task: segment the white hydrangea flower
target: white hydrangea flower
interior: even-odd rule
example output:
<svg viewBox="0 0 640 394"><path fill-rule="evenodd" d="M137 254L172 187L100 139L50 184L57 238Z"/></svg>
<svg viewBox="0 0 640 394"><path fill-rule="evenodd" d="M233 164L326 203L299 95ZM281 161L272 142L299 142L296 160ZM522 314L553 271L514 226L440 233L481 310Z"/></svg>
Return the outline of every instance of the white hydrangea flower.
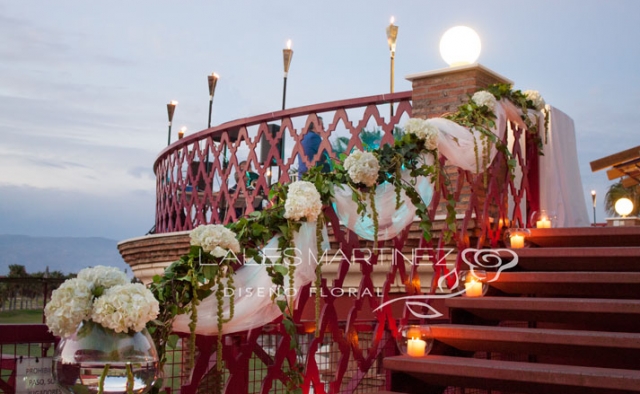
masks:
<svg viewBox="0 0 640 394"><path fill-rule="evenodd" d="M135 332L139 332L144 329L147 323L157 317L159 313L159 303L154 297L150 290L140 283L128 284L115 286L106 290L104 294L95 301L91 317L93 321L117 332L128 332L131 330Z"/></svg>
<svg viewBox="0 0 640 394"><path fill-rule="evenodd" d="M526 96L528 100L532 101L534 106L537 110L541 110L544 109L546 104L544 99L542 97L538 91L534 90L527 90L522 93Z"/></svg>
<svg viewBox="0 0 640 394"><path fill-rule="evenodd" d="M240 253L240 245L237 239L237 235L232 231L222 225L201 225L191 231L190 235L191 241L191 245L202 247L204 251L210 253L215 257L225 257L229 251L236 253Z"/></svg>
<svg viewBox="0 0 640 394"><path fill-rule="evenodd" d="M418 118L410 118L405 125L405 132L416 135L416 137L424 141L426 149L433 150L437 149L437 138L439 133L439 129L428 119L426 120Z"/></svg>
<svg viewBox="0 0 640 394"><path fill-rule="evenodd" d="M479 106L483 106L484 105L488 107L492 111L494 110L497 102L494 95L489 92L485 91L478 91L472 96L472 100Z"/></svg>
<svg viewBox="0 0 640 394"><path fill-rule="evenodd" d="M49 331L55 335L63 338L71 336L76 330L82 321L88 319L91 315L93 298L92 289L92 284L80 278L74 278L66 281L57 289L52 292L51 299L47 304L44 311Z"/></svg>
<svg viewBox="0 0 640 394"><path fill-rule="evenodd" d="M315 222L322 209L321 197L314 184L307 181L299 181L289 184L287 196L285 203L285 218L300 221L303 217L309 222Z"/></svg>
<svg viewBox="0 0 640 394"><path fill-rule="evenodd" d="M368 187L372 187L376 184L380 167L377 158L370 152L363 152L357 149L346 158L344 163L344 167L347 171L349 176L354 183L362 183Z"/></svg>
<svg viewBox="0 0 640 394"><path fill-rule="evenodd" d="M94 267L82 269L82 270L78 272L77 278L84 280L92 285L92 290L101 287L105 289L118 285L122 285L128 283L129 281L125 273L118 268L98 265Z"/></svg>

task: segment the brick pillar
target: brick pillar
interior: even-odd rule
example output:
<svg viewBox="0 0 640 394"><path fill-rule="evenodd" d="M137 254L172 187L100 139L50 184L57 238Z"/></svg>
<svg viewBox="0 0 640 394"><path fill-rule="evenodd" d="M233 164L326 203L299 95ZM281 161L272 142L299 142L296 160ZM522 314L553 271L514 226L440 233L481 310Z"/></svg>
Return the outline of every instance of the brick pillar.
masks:
<svg viewBox="0 0 640 394"><path fill-rule="evenodd" d="M413 105L412 116L422 118L435 117L450 112L454 112L460 104L467 101L469 95L474 93L479 89L495 83L507 83L512 84L513 82L481 65L477 64L462 66L409 75L405 78L412 82L413 93L412 97Z"/></svg>
<svg viewBox="0 0 640 394"><path fill-rule="evenodd" d="M459 105L468 101L468 97L480 89L495 83L503 83L514 84L510 80L478 64L454 67L409 75L405 78L412 82L413 93L412 98L412 117L425 118L437 117L450 112L455 112ZM456 205L456 211L460 214L465 212L470 206L470 198L474 188L480 203L483 203L485 192L482 181L472 185L464 183L459 200ZM458 167L448 166L445 169L452 183L453 190L455 190L458 180ZM437 215L446 214L446 202L441 202L438 208Z"/></svg>

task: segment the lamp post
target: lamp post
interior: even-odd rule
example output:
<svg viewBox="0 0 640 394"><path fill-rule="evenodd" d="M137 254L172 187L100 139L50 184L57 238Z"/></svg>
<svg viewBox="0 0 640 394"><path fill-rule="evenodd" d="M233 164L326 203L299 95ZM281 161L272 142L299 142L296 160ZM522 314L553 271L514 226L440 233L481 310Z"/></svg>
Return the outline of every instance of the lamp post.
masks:
<svg viewBox="0 0 640 394"><path fill-rule="evenodd" d="M593 210L593 223L595 226L596 222L596 191L594 190L591 191Z"/></svg>
<svg viewBox="0 0 640 394"><path fill-rule="evenodd" d="M219 75L214 72L208 76L209 101L208 126L208 128L211 128L212 110L212 105L216 87L219 77ZM226 168L227 158L227 148L225 143L224 147L223 168ZM206 160L206 167L208 172L209 164L209 154L207 151Z"/></svg>
<svg viewBox="0 0 640 394"><path fill-rule="evenodd" d="M396 47L396 43L398 31L398 26L394 26L394 17L392 16L390 20L390 25L387 27L386 32L389 47L390 51L390 93L394 93L394 64ZM390 104L390 116L392 117L394 113L394 106L392 101Z"/></svg>
<svg viewBox="0 0 640 394"><path fill-rule="evenodd" d="M627 216L632 212L634 207L633 202L628 198L624 197L617 200L614 206L615 211L623 218Z"/></svg>
<svg viewBox="0 0 640 394"><path fill-rule="evenodd" d="M179 140L183 138L188 127L184 126L178 131L178 138Z"/></svg>
<svg viewBox="0 0 640 394"><path fill-rule="evenodd" d="M167 103L168 121L168 145L170 145L171 135L171 131L172 121L175 109L178 102L174 100L172 100L168 105Z"/></svg>
<svg viewBox="0 0 640 394"><path fill-rule="evenodd" d="M208 128L212 127L211 126L212 110L212 105L216 87L219 76L215 72L208 76L209 99L209 105L208 124Z"/></svg>
<svg viewBox="0 0 640 394"><path fill-rule="evenodd" d="M464 26L455 26L444 33L440 41L440 53L443 59L450 67L454 67L466 65L474 63L479 57L481 50L481 41L479 35L471 28Z"/></svg>
<svg viewBox="0 0 640 394"><path fill-rule="evenodd" d="M290 66L293 54L293 50L291 48L291 44L292 44L291 40L287 40L287 48L283 48L284 71L283 95L282 104L282 110L285 110L286 97L287 79Z"/></svg>
<svg viewBox="0 0 640 394"><path fill-rule="evenodd" d="M282 106L282 110L285 110L286 106L286 99L287 79L290 66L293 54L293 50L291 48L292 43L290 39L287 42L287 47L283 49L283 60L284 70L283 89ZM285 151L284 153L285 145L285 139L283 134L279 144L281 160L284 162L285 156ZM280 178L281 171L279 167L278 172L278 180Z"/></svg>

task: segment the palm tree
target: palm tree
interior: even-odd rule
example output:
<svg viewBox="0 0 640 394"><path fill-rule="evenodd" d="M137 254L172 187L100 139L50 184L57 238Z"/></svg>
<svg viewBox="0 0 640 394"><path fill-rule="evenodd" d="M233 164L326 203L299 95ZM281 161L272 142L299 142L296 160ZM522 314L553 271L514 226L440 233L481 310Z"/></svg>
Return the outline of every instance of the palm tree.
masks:
<svg viewBox="0 0 640 394"><path fill-rule="evenodd" d="M616 215L615 208L614 208L616 201L624 197L629 198L633 202L634 208L630 215L631 216L637 216L640 208L640 194L637 186L627 188L623 186L621 181L611 185L608 190L605 196L605 211L608 215L612 216Z"/></svg>

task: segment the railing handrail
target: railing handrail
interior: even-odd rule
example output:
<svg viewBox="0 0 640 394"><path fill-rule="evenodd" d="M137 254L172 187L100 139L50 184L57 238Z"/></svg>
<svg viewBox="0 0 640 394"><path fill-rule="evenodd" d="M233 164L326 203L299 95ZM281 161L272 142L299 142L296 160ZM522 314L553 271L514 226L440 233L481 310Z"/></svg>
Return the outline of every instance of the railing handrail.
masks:
<svg viewBox="0 0 640 394"><path fill-rule="evenodd" d="M180 149L185 146L210 136L214 136L224 131L229 129L243 126L247 127L259 124L265 122L269 122L289 117L302 116L312 113L333 111L339 109L348 109L376 104L385 104L412 98L412 90L408 91L376 95L349 99L339 100L287 109L234 120L209 128L205 129L176 141L162 150L154 162L153 169L155 172L158 165L164 158L172 152Z"/></svg>

